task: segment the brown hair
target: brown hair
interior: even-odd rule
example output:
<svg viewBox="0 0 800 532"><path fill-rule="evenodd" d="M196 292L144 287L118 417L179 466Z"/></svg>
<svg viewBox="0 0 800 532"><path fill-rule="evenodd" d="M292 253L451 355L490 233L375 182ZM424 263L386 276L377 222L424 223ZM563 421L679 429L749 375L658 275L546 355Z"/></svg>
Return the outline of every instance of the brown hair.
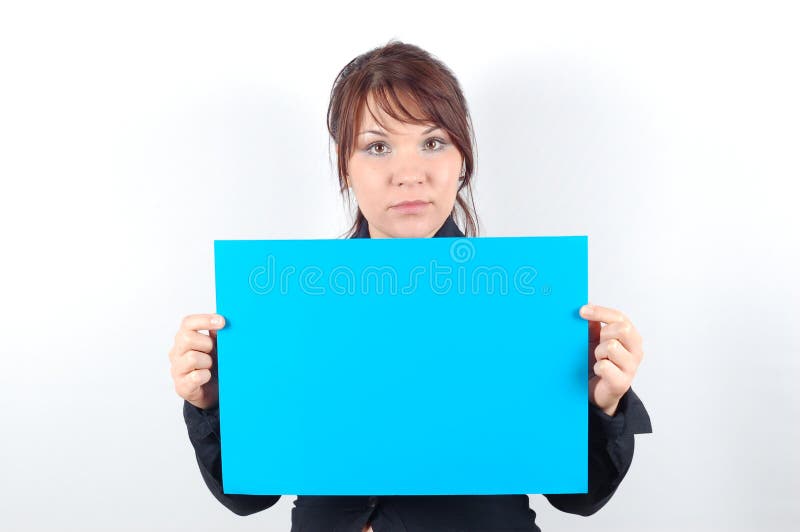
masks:
<svg viewBox="0 0 800 532"><path fill-rule="evenodd" d="M363 109L366 108L379 124L378 120L366 104L370 93L382 110L396 120L417 125L431 122L446 130L465 161L452 215L456 221L462 216L465 236L477 236L479 228L471 185L475 164L474 154L476 150L472 121L459 83L448 67L419 47L392 39L386 45L375 48L353 59L339 72L332 87L328 112L327 124L330 135L337 147L339 191L350 203L351 197L347 186L348 162L353 151ZM347 238L355 235L367 220L358 207L352 227L346 233ZM400 101L399 94L408 96L423 116L414 116Z"/></svg>

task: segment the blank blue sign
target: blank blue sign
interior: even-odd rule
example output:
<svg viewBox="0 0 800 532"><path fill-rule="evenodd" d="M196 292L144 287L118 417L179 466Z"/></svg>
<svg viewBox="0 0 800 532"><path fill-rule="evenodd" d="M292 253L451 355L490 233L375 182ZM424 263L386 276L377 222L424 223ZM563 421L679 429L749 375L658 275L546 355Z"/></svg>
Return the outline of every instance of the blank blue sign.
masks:
<svg viewBox="0 0 800 532"><path fill-rule="evenodd" d="M223 484L227 494L388 495L583 493L587 492L588 420L588 326L577 313L588 297L587 236L507 237L302 240L218 240L214 242L217 310L228 321L217 337Z"/></svg>

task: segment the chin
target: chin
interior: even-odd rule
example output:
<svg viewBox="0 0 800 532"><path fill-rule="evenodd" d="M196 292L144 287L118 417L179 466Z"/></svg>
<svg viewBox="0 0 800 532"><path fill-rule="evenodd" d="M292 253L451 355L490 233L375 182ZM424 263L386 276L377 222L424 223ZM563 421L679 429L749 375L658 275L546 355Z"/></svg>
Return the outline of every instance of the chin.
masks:
<svg viewBox="0 0 800 532"><path fill-rule="evenodd" d="M434 228L431 224L429 220L422 220L412 221L410 220L405 222L401 221L393 225L391 236L394 238L423 238L436 231L437 228Z"/></svg>

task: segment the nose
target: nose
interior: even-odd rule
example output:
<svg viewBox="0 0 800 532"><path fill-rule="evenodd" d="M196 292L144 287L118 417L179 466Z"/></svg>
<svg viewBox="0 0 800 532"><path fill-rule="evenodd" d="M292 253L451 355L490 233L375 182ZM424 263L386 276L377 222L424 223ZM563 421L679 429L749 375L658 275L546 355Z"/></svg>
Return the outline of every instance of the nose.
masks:
<svg viewBox="0 0 800 532"><path fill-rule="evenodd" d="M416 184L421 184L426 180L427 170L423 158L418 155L408 155L398 159L392 173L392 181L394 185L401 186L412 186Z"/></svg>

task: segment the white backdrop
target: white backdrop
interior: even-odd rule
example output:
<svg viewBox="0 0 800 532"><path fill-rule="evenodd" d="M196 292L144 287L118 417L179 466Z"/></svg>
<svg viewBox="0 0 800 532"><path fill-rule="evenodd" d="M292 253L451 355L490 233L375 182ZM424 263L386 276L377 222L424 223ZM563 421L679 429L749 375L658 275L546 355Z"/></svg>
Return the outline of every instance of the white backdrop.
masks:
<svg viewBox="0 0 800 532"><path fill-rule="evenodd" d="M673 3L490 3L469 7L459 2L340 2L311 6L160 1L156 2L7 2L0 9L0 216L3 244L0 272L2 340L0 471L0 529L6 530L288 530L293 496L256 515L241 519L215 501L200 477L169 374L168 350L183 314L214 311L212 239L218 238L333 238L348 225L328 153L325 113L333 77L351 58L394 37L421 46L449 64L462 83L478 133L476 200L484 236L589 234L591 301L626 311L643 335L646 355L634 384L652 416L654 434L638 436L633 466L610 504L589 519L561 513L536 494L530 498L544 531L788 530L800 517L799 392L797 185L800 138L797 14L787 4Z"/></svg>

